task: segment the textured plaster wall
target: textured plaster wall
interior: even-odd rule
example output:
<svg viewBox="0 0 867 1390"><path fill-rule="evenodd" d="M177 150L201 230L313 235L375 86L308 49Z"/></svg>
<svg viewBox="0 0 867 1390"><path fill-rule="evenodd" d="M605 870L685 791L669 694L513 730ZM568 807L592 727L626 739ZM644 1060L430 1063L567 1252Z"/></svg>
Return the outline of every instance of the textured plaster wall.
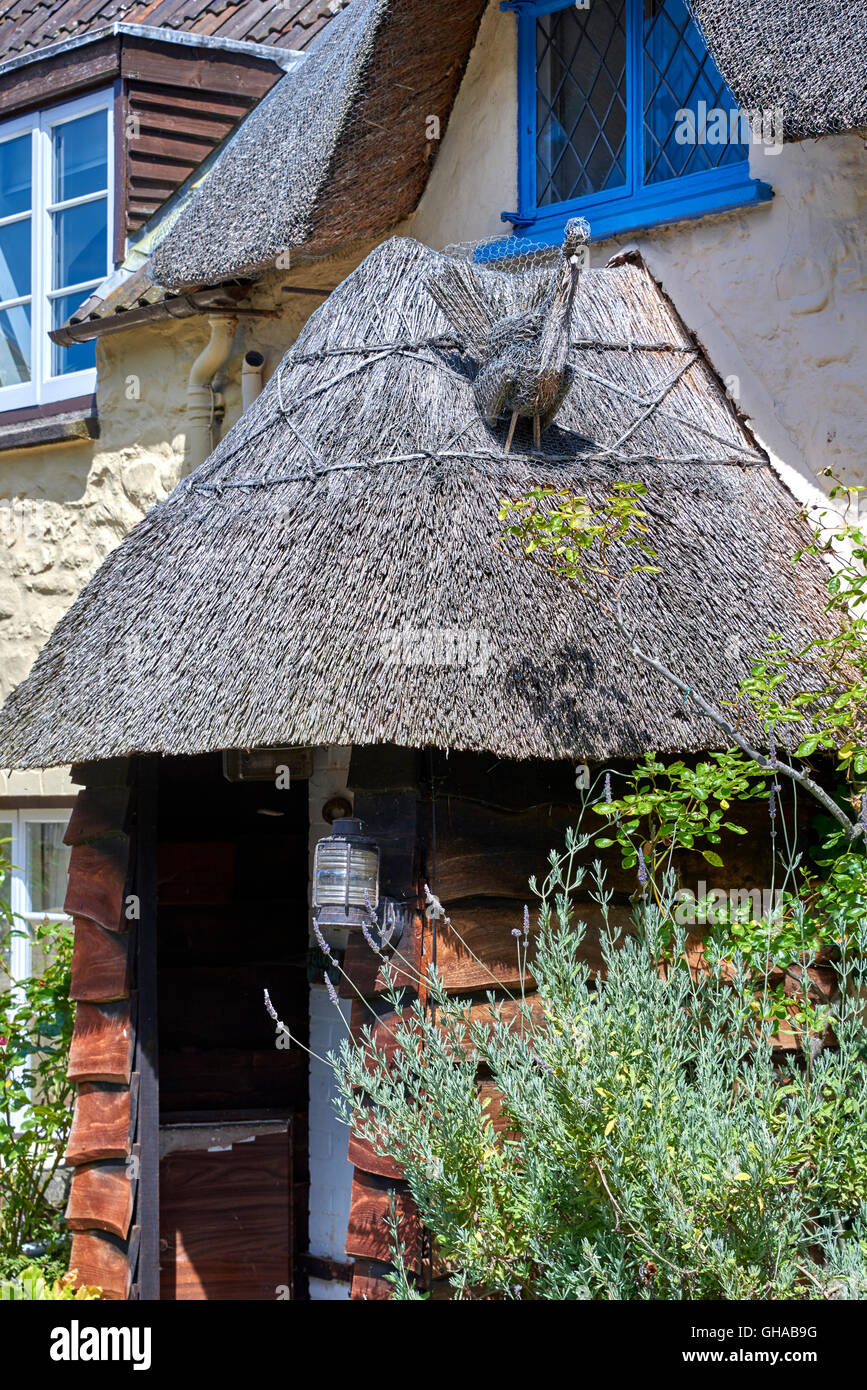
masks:
<svg viewBox="0 0 867 1390"><path fill-rule="evenodd" d="M486 11L430 177L416 213L396 230L437 249L451 242L509 233L510 227L501 220L501 213L517 207L517 166L515 144L517 125L517 98L516 75L517 50L515 16L501 12L496 1Z"/></svg>
<svg viewBox="0 0 867 1390"><path fill-rule="evenodd" d="M751 155L752 173L770 184L775 194L772 203L724 217L707 218L627 239L639 245L653 274L662 282L688 326L699 336L721 376L735 376L739 402L765 446L778 458L793 489L806 498L820 473L829 466L849 482L867 483L865 444L867 405L867 164L864 136L852 133L787 145L775 156L758 147Z"/></svg>

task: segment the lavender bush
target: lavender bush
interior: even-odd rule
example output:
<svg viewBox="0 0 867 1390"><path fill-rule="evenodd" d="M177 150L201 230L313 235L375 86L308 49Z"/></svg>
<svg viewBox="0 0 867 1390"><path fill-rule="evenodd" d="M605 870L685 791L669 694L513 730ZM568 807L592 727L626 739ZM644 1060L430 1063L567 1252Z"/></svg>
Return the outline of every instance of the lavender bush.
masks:
<svg viewBox="0 0 867 1390"><path fill-rule="evenodd" d="M673 882L660 897L646 894L637 907L634 933L623 936L608 921L609 895L597 862L591 892L602 912L604 974L594 979L580 957L584 929L572 905L591 837L571 834L540 889L532 984L540 1001L532 1010L521 992L511 1018L491 994L487 1021L471 1020L468 1002L449 998L435 973L426 981L429 1007L417 1003L394 1025L389 1062L370 1032L332 1057L341 1117L376 1148L400 1162L457 1298L573 1300L860 1299L867 1296L867 1045L863 1016L864 965L860 956L841 955L841 999L833 1014L833 1045L809 1047L781 1062L772 1052L770 1023L757 1022L748 970L737 954L733 970L691 969L684 953L684 933L672 918ZM394 1219L395 1298L420 1297L401 1255ZM496 1130L478 1078L491 1077L504 1103ZM525 973L530 922L514 930ZM404 1006L392 974L391 1004Z"/></svg>

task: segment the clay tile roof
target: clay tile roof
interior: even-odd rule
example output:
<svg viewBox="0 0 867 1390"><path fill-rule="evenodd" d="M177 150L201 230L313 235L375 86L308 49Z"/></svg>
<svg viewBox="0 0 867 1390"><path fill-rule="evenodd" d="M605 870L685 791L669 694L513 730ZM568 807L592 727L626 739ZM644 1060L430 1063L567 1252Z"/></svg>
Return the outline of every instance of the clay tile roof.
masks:
<svg viewBox="0 0 867 1390"><path fill-rule="evenodd" d="M246 0L240 4L227 0L115 0L0 0L0 62L62 40L97 32L114 23L157 27L238 41L246 41L293 49L304 48L349 0L287 0L283 5L271 0Z"/></svg>

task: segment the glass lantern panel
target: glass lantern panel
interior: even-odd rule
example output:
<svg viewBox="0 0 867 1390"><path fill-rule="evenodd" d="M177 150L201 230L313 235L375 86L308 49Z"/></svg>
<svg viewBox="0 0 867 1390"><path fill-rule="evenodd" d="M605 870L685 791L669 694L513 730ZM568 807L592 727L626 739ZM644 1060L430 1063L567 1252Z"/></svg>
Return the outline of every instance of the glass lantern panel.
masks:
<svg viewBox="0 0 867 1390"><path fill-rule="evenodd" d="M378 901L378 855L376 851L353 846L347 843L337 842L330 844L322 841L317 848L315 882L315 901L317 905L346 904L363 907L367 898L373 906Z"/></svg>

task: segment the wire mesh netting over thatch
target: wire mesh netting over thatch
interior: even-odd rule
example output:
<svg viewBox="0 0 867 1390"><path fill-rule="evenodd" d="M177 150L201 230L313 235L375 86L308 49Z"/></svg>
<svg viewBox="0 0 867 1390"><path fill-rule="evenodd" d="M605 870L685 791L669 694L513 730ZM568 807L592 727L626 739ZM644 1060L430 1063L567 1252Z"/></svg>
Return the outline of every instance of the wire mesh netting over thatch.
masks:
<svg viewBox="0 0 867 1390"><path fill-rule="evenodd" d="M205 464L148 514L103 564L0 715L0 761L19 766L50 765L142 751L185 753L232 747L390 742L545 757L633 755L643 750L718 746L719 734L679 708L679 696L632 663L605 617L586 598L497 548L499 500L538 485L571 488L598 500L618 478L644 481L652 539L664 573L638 579L626 602L647 646L674 664L698 690L729 693L771 631L799 641L821 625L823 567L806 563L795 581L789 557L805 537L795 504L737 418L714 375L640 261L583 273L571 310L568 395L535 452L530 420L520 420L506 454L507 419L488 425L473 393L478 365L429 290L452 261L409 240L392 239L371 254L314 315L264 391ZM538 269L520 274L463 259L477 294L509 314L538 299Z"/></svg>
<svg viewBox="0 0 867 1390"><path fill-rule="evenodd" d="M785 139L800 139L867 126L867 7L862 0L740 0L687 0L716 63L743 110L755 111L779 110Z"/></svg>

